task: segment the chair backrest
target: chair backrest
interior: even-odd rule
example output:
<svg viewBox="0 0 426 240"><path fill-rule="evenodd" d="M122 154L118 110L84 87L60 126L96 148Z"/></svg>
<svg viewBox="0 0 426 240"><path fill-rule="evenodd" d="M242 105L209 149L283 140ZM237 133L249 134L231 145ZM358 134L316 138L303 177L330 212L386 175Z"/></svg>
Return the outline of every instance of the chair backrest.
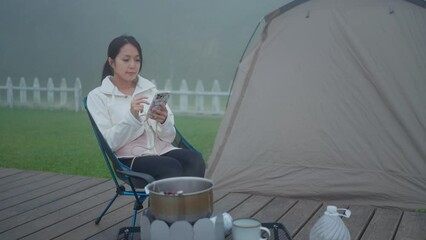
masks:
<svg viewBox="0 0 426 240"><path fill-rule="evenodd" d="M190 149L197 152L202 155L202 153L200 152L188 142L177 128L175 126L176 131L176 135L174 140L172 144L176 147L186 149Z"/></svg>
<svg viewBox="0 0 426 240"><path fill-rule="evenodd" d="M102 153L111 175L117 187L119 187L119 184L117 180L117 177L123 181L127 182L127 178L122 174L116 171L116 170L120 170L129 169L125 165L120 162L114 152L109 145L97 126L90 112L87 107L87 98L86 96L83 100L83 104L86 111L88 115L92 128L94 132Z"/></svg>
<svg viewBox="0 0 426 240"><path fill-rule="evenodd" d="M123 170L131 170L127 166L121 163L109 145L97 126L87 106L87 97L84 97L83 102L84 107L87 113L92 127L103 155L105 161L107 165L111 175L117 187L119 187L119 184L117 180L117 176L121 181L127 182L127 178L122 174L116 171L118 170L122 171ZM187 149L190 149L197 152L200 154L202 154L194 148L182 135L176 127L176 136L172 144L176 147Z"/></svg>

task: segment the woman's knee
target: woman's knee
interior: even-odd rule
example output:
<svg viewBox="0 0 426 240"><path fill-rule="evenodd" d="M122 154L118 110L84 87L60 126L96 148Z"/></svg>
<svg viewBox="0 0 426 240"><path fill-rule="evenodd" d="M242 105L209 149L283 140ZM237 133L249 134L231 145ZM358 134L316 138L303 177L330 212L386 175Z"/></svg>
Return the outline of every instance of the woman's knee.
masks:
<svg viewBox="0 0 426 240"><path fill-rule="evenodd" d="M204 177L206 165L204 160L202 157L202 155L196 152L193 152L191 157L190 158L191 163L189 164L190 166L190 170L193 176L194 175L200 177Z"/></svg>
<svg viewBox="0 0 426 240"><path fill-rule="evenodd" d="M167 163L161 163L160 165L161 169L158 178L159 179L174 177L178 177L183 175L183 166L177 161L173 159L172 161L167 161Z"/></svg>
<svg viewBox="0 0 426 240"><path fill-rule="evenodd" d="M170 152L166 154L168 156L176 159L182 164L183 168L183 175L186 176L191 176L204 177L205 170L206 166L203 158L201 154L195 151L187 149L178 149Z"/></svg>

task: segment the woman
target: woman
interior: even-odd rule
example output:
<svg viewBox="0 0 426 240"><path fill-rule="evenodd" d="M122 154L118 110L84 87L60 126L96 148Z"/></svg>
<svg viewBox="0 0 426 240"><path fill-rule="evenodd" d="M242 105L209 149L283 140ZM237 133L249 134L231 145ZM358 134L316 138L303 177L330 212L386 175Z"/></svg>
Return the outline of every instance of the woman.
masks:
<svg viewBox="0 0 426 240"><path fill-rule="evenodd" d="M101 86L96 88L89 93L87 101L88 108L103 135L122 163L129 166L132 170L152 175L156 179L160 179L179 176L191 176L204 177L205 165L204 161L199 153L186 149L178 149L171 144L175 138L176 132L174 125L174 117L169 107L163 103L148 112L149 106L154 96L158 91L152 83L139 75L143 61L141 47L133 36L121 36L112 40L108 48L108 57L103 70Z"/></svg>

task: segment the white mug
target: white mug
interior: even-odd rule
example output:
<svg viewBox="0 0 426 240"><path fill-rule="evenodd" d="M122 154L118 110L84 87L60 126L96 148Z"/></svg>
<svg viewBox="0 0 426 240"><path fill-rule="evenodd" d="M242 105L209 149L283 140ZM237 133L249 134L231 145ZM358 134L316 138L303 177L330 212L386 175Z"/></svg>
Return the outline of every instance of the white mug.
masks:
<svg viewBox="0 0 426 240"><path fill-rule="evenodd" d="M264 227L262 227L260 222L258 220L251 218L240 218L242 219L237 219L233 221L232 228L232 239L235 240L266 240L270 238L271 234L268 228ZM261 238L261 231L265 231L269 237L265 238Z"/></svg>

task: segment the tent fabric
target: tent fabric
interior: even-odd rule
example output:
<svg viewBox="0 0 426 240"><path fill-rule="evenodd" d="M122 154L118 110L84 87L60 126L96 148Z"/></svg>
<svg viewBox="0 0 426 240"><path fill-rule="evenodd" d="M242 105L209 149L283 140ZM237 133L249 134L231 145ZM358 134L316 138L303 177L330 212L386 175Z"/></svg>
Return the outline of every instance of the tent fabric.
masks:
<svg viewBox="0 0 426 240"><path fill-rule="evenodd" d="M297 199L307 199L345 203L397 207L408 209L426 208L426 9L404 0L312 0L287 8L281 8L265 17L266 22L260 39L243 59L239 66L226 112L219 129L206 175L215 182L215 190L273 195Z"/></svg>

